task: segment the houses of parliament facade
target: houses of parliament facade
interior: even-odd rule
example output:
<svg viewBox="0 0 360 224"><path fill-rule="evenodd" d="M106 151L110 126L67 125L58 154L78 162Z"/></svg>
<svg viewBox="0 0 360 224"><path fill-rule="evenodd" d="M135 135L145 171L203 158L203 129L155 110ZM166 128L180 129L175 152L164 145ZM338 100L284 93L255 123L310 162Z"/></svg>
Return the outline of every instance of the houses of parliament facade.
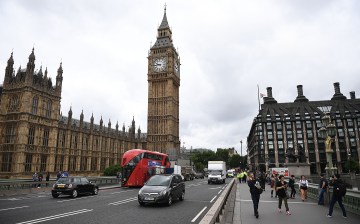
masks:
<svg viewBox="0 0 360 224"><path fill-rule="evenodd" d="M33 48L25 68L19 68L15 73L13 52L7 62L3 84L0 88L0 178L30 177L34 172L49 172L53 175L59 171L67 171L74 175L101 175L106 168L113 165L120 164L123 153L130 149L139 148L171 154L177 156L180 150L179 127L179 97L180 75L180 58L172 43L172 32L168 23L165 9L162 21L158 29L157 40L148 52L148 133L142 133L140 128L136 129L134 117L130 126L126 131L124 123L122 129L117 122L113 127L110 119L106 126L102 119L97 123L92 115L89 121L84 121L84 115L82 111L79 118L73 118L71 107L66 117L61 114L61 99L63 79L63 66L60 62L54 84L48 74L47 68L43 71L42 67L35 72L35 54Z"/></svg>

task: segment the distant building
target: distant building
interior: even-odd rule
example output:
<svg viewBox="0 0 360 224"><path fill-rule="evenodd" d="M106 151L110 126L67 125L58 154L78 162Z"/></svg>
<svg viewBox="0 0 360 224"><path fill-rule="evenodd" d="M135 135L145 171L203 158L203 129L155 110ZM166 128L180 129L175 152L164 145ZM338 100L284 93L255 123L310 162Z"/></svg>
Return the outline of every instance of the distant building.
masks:
<svg viewBox="0 0 360 224"><path fill-rule="evenodd" d="M350 97L349 99L341 93L339 83L334 83L335 92L333 96L330 100L316 101L309 101L303 94L303 86L297 85L298 95L294 101L295 102L279 103L272 97L272 87L267 87L267 93L258 115L254 119L249 134L247 138L248 162L251 166L264 170L269 167L283 167L286 163L285 153L288 148L294 148L296 153L299 147L303 148L307 157L306 162L310 165L311 173L325 173L326 159L324 140L318 137L318 131L322 126L321 118L329 111L333 123L337 126L337 131L333 145L333 162L338 168L338 172L346 172L344 165L350 156L357 161L360 162L360 143L359 139L360 121L360 99L355 98L355 92L350 92Z"/></svg>

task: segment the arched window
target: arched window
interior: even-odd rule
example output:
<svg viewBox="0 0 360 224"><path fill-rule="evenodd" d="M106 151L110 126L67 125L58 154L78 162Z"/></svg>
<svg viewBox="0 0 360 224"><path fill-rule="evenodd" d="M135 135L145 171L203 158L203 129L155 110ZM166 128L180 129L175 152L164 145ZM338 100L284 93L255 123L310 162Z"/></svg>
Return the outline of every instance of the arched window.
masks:
<svg viewBox="0 0 360 224"><path fill-rule="evenodd" d="M38 107L39 98L36 96L33 98L32 105L31 114L36 115L37 115Z"/></svg>
<svg viewBox="0 0 360 224"><path fill-rule="evenodd" d="M9 110L9 112L17 111L18 110L19 100L18 96L13 96L10 101Z"/></svg>
<svg viewBox="0 0 360 224"><path fill-rule="evenodd" d="M51 118L52 103L51 100L47 100L49 101L46 101L45 110L45 117L50 118Z"/></svg>

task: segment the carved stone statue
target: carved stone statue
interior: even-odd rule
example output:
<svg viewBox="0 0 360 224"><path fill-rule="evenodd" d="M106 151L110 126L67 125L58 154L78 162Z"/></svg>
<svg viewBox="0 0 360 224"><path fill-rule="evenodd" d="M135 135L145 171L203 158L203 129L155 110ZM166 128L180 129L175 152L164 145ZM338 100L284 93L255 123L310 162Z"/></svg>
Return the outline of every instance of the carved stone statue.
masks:
<svg viewBox="0 0 360 224"><path fill-rule="evenodd" d="M295 153L295 149L291 147L289 147L286 151L286 155L284 155L288 158L289 162L297 162L297 160L298 158L300 163L306 162L306 159L305 152L301 145L300 144L296 144L297 149L298 153L298 154Z"/></svg>

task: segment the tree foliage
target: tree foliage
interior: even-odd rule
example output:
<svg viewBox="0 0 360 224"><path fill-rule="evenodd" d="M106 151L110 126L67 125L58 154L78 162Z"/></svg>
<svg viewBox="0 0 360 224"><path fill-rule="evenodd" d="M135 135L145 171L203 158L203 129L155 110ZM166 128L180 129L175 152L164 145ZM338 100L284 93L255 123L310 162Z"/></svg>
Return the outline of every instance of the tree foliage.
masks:
<svg viewBox="0 0 360 224"><path fill-rule="evenodd" d="M118 172L121 172L122 170L121 166L119 165L121 164L116 164L118 165L114 165L106 168L104 172L104 176L116 176Z"/></svg>
<svg viewBox="0 0 360 224"><path fill-rule="evenodd" d="M350 172L358 172L359 170L359 163L352 158L350 158L345 164L345 168Z"/></svg>

